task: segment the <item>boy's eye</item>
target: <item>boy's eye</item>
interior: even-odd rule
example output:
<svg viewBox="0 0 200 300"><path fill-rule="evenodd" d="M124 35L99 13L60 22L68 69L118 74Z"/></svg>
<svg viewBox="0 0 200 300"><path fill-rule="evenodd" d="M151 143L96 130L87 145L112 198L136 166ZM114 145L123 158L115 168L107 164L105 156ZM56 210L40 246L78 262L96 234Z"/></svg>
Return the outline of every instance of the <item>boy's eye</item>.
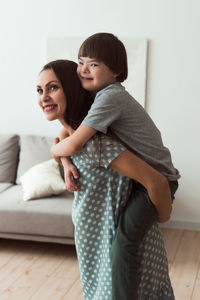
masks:
<svg viewBox="0 0 200 300"><path fill-rule="evenodd" d="M79 66L80 65L83 65L83 62L82 61L78 61Z"/></svg>
<svg viewBox="0 0 200 300"><path fill-rule="evenodd" d="M99 65L96 63L92 63L91 66L93 67L97 67Z"/></svg>

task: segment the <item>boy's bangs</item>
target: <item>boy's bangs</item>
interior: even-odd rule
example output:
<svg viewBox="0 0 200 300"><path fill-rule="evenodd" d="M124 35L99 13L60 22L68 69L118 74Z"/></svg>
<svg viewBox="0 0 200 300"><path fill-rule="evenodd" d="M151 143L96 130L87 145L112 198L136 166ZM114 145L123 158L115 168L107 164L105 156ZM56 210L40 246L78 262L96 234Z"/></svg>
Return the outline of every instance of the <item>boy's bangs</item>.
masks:
<svg viewBox="0 0 200 300"><path fill-rule="evenodd" d="M83 57L87 57L96 59L100 61L103 61L104 55L102 55L104 51L100 51L96 50L101 48L97 47L96 46L96 45L88 43L87 45L87 42L84 46L84 44L80 47L78 55L78 58Z"/></svg>

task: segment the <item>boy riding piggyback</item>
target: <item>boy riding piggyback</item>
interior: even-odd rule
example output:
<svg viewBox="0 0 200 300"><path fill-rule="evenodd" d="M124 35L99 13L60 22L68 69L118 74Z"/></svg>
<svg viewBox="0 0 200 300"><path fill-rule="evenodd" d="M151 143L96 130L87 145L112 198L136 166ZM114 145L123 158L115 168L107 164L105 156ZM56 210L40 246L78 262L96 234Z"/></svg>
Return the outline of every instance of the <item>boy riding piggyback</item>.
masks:
<svg viewBox="0 0 200 300"><path fill-rule="evenodd" d="M79 143L76 142L77 151L81 149L84 145L97 131L107 134L109 130L113 136L117 138L139 157L165 176L168 181L173 199L178 186L177 180L180 176L178 170L174 168L169 150L163 144L160 132L150 117L144 109L125 89L121 84L127 77L128 71L126 50L123 44L117 37L112 34L106 33L97 33L86 39L80 47L78 57L79 59L77 72L83 87L95 96L94 101L86 117L74 134L79 138ZM166 222L170 217L171 211L167 208L166 203L161 199L156 203L152 203L147 191L142 185L135 181L133 185L131 196L116 229L116 235L112 247L112 267L113 299L137 299L137 289L138 283L137 279L139 260L137 254L139 246L145 234L155 221ZM127 273L124 267L127 263L132 270L131 275ZM129 283L133 288L130 295L130 289L126 288ZM130 254L128 261L126 254L128 250ZM52 153L56 156L56 151ZM69 156L73 154L69 152Z"/></svg>

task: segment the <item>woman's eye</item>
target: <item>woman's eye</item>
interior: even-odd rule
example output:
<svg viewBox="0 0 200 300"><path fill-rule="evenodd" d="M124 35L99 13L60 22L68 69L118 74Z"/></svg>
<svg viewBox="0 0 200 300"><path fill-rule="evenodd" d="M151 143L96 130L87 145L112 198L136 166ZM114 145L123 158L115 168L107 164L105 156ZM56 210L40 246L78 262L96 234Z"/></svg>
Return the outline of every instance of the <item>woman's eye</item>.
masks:
<svg viewBox="0 0 200 300"><path fill-rule="evenodd" d="M38 88L37 91L38 94L42 94L43 90L42 92L42 89Z"/></svg>
<svg viewBox="0 0 200 300"><path fill-rule="evenodd" d="M50 86L50 90L53 91L57 90L58 88L59 87L55 85L51 85L53 86Z"/></svg>

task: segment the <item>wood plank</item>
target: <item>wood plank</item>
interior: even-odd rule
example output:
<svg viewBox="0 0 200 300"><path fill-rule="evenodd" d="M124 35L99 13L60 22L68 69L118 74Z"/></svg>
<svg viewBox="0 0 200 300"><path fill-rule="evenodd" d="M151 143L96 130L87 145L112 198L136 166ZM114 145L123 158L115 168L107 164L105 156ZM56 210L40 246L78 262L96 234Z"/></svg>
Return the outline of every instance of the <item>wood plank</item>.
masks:
<svg viewBox="0 0 200 300"><path fill-rule="evenodd" d="M73 285L66 295L61 299L63 300L84 300L82 292L80 280L78 279Z"/></svg>
<svg viewBox="0 0 200 300"><path fill-rule="evenodd" d="M194 286L194 290L193 291L191 300L199 300L200 298L200 264L199 262L199 267L198 272Z"/></svg>
<svg viewBox="0 0 200 300"><path fill-rule="evenodd" d="M64 261L59 265L51 275L51 277L61 278L72 279L75 281L79 278L79 268L76 253L75 249L72 245L71 248L69 245L69 248L65 257Z"/></svg>
<svg viewBox="0 0 200 300"><path fill-rule="evenodd" d="M0 240L0 300L34 300L38 299L58 300L83 300L79 275L78 263L74 246L24 241L10 240ZM200 300L200 232L178 230L162 228L164 238L170 266L170 275L176 298L176 300Z"/></svg>
<svg viewBox="0 0 200 300"><path fill-rule="evenodd" d="M22 241L22 243L18 243L20 242L16 240L12 240L0 239L0 270L6 263L7 265L8 261L12 259L18 253L22 251L23 251L24 245ZM12 250L15 249L14 251Z"/></svg>
<svg viewBox="0 0 200 300"><path fill-rule="evenodd" d="M199 250L200 240L200 232L190 231L184 231L174 262L170 269L170 276L174 290L176 300L187 300L191 299L192 294L195 281L199 266L200 254Z"/></svg>
<svg viewBox="0 0 200 300"><path fill-rule="evenodd" d="M28 277L23 276L19 277L15 282L6 289L1 292L0 293L0 299L3 300L17 300L24 299L22 300L30 299L30 297L34 295L37 291L45 282L46 278L39 274L34 274L32 277L30 273Z"/></svg>
<svg viewBox="0 0 200 300"><path fill-rule="evenodd" d="M52 245L52 247L47 253L46 251L39 255L37 253L36 259L28 265L24 265L22 262L22 267L16 260L12 261L13 265L11 267L13 271L14 268L14 274L18 271L18 278L14 282L10 283L9 276L8 278L6 275L5 283L10 285L0 293L0 299L27 299L27 297L34 295L37 291L44 283L50 275L63 260L63 254L65 250L65 247L58 248L59 246ZM8 275L12 277L12 272L9 268L9 273Z"/></svg>
<svg viewBox="0 0 200 300"><path fill-rule="evenodd" d="M161 231L162 231L166 249L169 266L170 269L172 263L173 263L179 246L182 238L183 236L183 230L173 229L162 228Z"/></svg>
<svg viewBox="0 0 200 300"><path fill-rule="evenodd" d="M2 251L0 253L0 269L4 267L4 266L17 254L13 252L9 252L6 250Z"/></svg>
<svg viewBox="0 0 200 300"><path fill-rule="evenodd" d="M31 300L41 300L39 299L46 300L56 300L63 299L63 298L69 290L70 290L74 283L74 280L57 278L53 277L54 278L47 278L47 279L41 287L31 298Z"/></svg>
<svg viewBox="0 0 200 300"><path fill-rule="evenodd" d="M0 290L2 290L6 289L19 277L26 271L38 258L38 255L42 255L43 252L44 254L45 248L42 247L42 248L38 245L32 244L27 245L27 243L18 243L17 249L13 248L11 253L10 255L10 259L8 259L7 263L1 266L0 271ZM14 245L12 242L12 246ZM1 257L1 252L0 255Z"/></svg>

